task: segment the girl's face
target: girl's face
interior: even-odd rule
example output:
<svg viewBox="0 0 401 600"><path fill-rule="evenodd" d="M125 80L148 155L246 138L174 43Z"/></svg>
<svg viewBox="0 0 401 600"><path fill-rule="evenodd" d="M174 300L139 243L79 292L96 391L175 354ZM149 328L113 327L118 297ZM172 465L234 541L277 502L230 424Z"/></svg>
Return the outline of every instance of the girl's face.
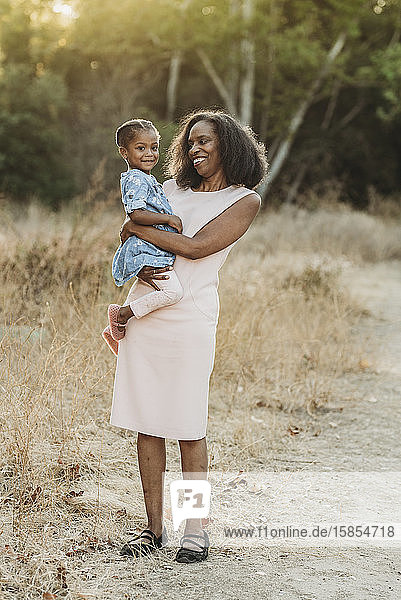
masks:
<svg viewBox="0 0 401 600"><path fill-rule="evenodd" d="M133 140L125 147L120 147L119 151L122 157L127 161L130 168L136 168L149 174L151 170L157 163L159 159L159 140L156 132L151 129L138 132Z"/></svg>
<svg viewBox="0 0 401 600"><path fill-rule="evenodd" d="M198 122L191 128L188 139L189 149L188 154L196 170L201 177L206 179L223 171L219 151L219 142L217 134L212 123L203 120Z"/></svg>

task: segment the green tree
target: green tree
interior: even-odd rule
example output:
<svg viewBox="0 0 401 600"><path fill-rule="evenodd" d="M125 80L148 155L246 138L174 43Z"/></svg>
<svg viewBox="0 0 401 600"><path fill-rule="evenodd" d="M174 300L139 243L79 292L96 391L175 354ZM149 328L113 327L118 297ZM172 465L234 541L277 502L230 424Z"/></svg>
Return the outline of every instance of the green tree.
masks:
<svg viewBox="0 0 401 600"><path fill-rule="evenodd" d="M0 37L2 56L0 83L0 171L1 191L20 199L36 195L55 205L59 199L68 197L73 191L70 173L65 158L64 130L61 117L66 104L66 88L61 77L47 68L42 53L38 53L38 38L43 39L39 34L45 29L35 24L33 7L39 5L28 2L19 3L15 6L10 2L2 2L4 14L1 24ZM47 8L47 3L43 3L42 9Z"/></svg>

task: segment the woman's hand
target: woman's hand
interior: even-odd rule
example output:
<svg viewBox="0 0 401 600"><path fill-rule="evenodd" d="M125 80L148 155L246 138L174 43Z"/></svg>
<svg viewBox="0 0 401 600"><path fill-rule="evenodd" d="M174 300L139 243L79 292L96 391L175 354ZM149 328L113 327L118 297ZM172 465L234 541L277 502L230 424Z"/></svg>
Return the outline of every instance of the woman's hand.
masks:
<svg viewBox="0 0 401 600"><path fill-rule="evenodd" d="M135 234L134 229L135 224L133 223L129 217L127 217L122 226L120 230L120 239L122 244L124 244L127 239L131 236Z"/></svg>
<svg viewBox="0 0 401 600"><path fill-rule="evenodd" d="M152 286L155 290L159 291L160 289L155 282L155 280L166 279L170 278L167 271L174 269L172 266L157 268L156 267L144 266L137 275L139 279Z"/></svg>

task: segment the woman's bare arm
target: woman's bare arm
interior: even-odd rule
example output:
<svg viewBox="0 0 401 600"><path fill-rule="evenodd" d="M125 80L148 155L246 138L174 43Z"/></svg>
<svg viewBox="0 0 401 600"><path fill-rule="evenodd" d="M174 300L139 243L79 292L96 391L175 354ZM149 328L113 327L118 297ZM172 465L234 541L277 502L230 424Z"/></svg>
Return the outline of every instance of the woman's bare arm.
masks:
<svg viewBox="0 0 401 600"><path fill-rule="evenodd" d="M227 247L236 241L246 232L259 210L260 206L259 197L255 194L251 194L239 200L217 217L207 224L192 238L184 235L160 230L153 227L138 225L128 221L123 226L121 233L121 239L124 243L130 235L134 235L159 247L178 255L191 259L199 259L215 253Z"/></svg>

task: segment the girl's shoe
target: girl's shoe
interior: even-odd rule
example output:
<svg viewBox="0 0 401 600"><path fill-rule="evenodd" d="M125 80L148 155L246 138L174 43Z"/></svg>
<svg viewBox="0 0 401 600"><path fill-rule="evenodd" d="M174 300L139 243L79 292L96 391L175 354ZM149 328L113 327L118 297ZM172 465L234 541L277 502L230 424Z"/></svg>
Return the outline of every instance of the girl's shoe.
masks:
<svg viewBox="0 0 401 600"><path fill-rule="evenodd" d="M111 334L110 327L108 326L102 331L102 336L115 356L117 356L118 352L119 342L114 339Z"/></svg>
<svg viewBox="0 0 401 600"><path fill-rule="evenodd" d="M203 535L191 534L186 534L182 536L180 542L180 546L181 546L177 552L174 561L181 563L191 563L198 562L206 560L208 554L208 550L210 543L208 535L206 531L202 530ZM202 550L194 550L187 548L181 547L185 541L188 541L197 546ZM203 544L201 544L194 539L199 539L203 540Z"/></svg>
<svg viewBox="0 0 401 600"><path fill-rule="evenodd" d="M118 322L119 311L121 307L116 304L110 304L108 308L108 316L110 331L113 338L117 341L121 340L125 335L125 329L121 332L118 327L126 327L126 324L122 324Z"/></svg>
<svg viewBox="0 0 401 600"><path fill-rule="evenodd" d="M151 529L144 529L141 533L130 540L121 548L120 553L122 555L137 557L137 556L150 554L156 550L161 548L167 544L167 532L164 526L161 536L157 537ZM142 540L146 540L146 543L143 543Z"/></svg>

